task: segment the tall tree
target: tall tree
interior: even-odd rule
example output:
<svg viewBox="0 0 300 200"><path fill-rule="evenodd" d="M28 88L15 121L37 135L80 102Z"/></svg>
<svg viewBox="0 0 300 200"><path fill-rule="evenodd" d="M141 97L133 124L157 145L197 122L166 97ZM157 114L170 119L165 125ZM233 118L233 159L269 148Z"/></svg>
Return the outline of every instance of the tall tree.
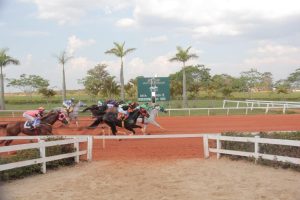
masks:
<svg viewBox="0 0 300 200"><path fill-rule="evenodd" d="M186 63L187 61L193 58L197 58L198 56L195 54L189 53L191 46L186 49L181 48L183 47L178 46L177 48L177 52L175 56L168 61L174 62L172 61L182 62L183 66L182 65L183 75L183 81L182 79L183 85L182 89L183 103L183 107L187 107L187 103L186 86L186 72L185 74Z"/></svg>
<svg viewBox="0 0 300 200"><path fill-rule="evenodd" d="M19 89L25 93L25 94L30 96L31 97L33 93L37 91L41 88L47 88L49 85L49 80L47 80L37 75L30 75L22 74L19 79L8 79L8 81L9 81L7 86L10 87L14 87Z"/></svg>
<svg viewBox="0 0 300 200"><path fill-rule="evenodd" d="M4 92L4 82L3 71L3 67L4 67L10 64L18 65L20 61L8 55L7 54L8 49L0 49L0 86L1 84L0 89L0 109L3 110L5 109Z"/></svg>
<svg viewBox="0 0 300 200"><path fill-rule="evenodd" d="M287 80L290 84L293 90L294 89L299 89L300 87L300 68L299 68L295 70L296 71L292 73L288 76Z"/></svg>
<svg viewBox="0 0 300 200"><path fill-rule="evenodd" d="M58 59L59 64L63 65L62 66L62 73L63 77L62 86L62 95L64 101L66 98L66 88L65 73L65 65L69 60L73 58L72 56L68 56L66 51L64 51L59 55L55 57Z"/></svg>
<svg viewBox="0 0 300 200"><path fill-rule="evenodd" d="M123 57L124 57L129 53L137 49L135 48L131 48L125 49L124 46L125 46L125 42L124 41L121 45L120 43L114 42L114 48L111 49L106 51L105 53L108 54L112 54L120 58L121 62L120 76L121 90L121 99L124 100L125 100L124 82L123 64Z"/></svg>
<svg viewBox="0 0 300 200"><path fill-rule="evenodd" d="M109 75L109 74L106 69L107 65L103 64L98 64L92 69L88 70L87 75L87 76L79 81L82 85L83 84L87 93L93 96L109 97L109 98L113 96L118 94L118 86L114 79L115 77Z"/></svg>

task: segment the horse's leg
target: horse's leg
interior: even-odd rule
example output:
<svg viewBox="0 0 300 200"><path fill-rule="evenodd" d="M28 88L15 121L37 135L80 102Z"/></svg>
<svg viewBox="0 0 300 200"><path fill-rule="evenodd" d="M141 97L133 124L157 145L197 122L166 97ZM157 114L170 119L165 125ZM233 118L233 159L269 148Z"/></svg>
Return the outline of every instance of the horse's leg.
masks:
<svg viewBox="0 0 300 200"><path fill-rule="evenodd" d="M22 129L23 124L18 122L16 122L18 123L13 126L9 127L6 128L6 136L16 136L20 134L22 131L23 133L23 127ZM1 141L1 145L3 142L5 146L7 146L13 142L13 140L5 140Z"/></svg>
<svg viewBox="0 0 300 200"><path fill-rule="evenodd" d="M167 130L164 128L154 120L152 121L150 121L150 123L160 128L160 129Z"/></svg>
<svg viewBox="0 0 300 200"><path fill-rule="evenodd" d="M135 131L132 126L125 128L130 131L131 131L131 134L128 135L135 135Z"/></svg>
<svg viewBox="0 0 300 200"><path fill-rule="evenodd" d="M102 118L98 117L92 124L87 127L89 128L95 128L102 122Z"/></svg>
<svg viewBox="0 0 300 200"><path fill-rule="evenodd" d="M116 135L117 131L115 123L107 121L106 122L106 123L110 128L113 135Z"/></svg>
<svg viewBox="0 0 300 200"><path fill-rule="evenodd" d="M145 136L146 134L147 124L144 124L143 129L142 127L142 132Z"/></svg>

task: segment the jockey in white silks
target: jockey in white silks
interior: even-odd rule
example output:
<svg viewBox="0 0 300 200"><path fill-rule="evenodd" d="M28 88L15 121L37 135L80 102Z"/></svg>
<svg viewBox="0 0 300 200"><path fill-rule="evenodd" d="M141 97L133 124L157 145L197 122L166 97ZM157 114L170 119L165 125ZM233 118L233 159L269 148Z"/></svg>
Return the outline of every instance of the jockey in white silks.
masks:
<svg viewBox="0 0 300 200"><path fill-rule="evenodd" d="M73 109L75 103L75 99L73 98L69 99L71 100L65 100L63 101L63 105L66 109L68 113L70 113L74 110Z"/></svg>
<svg viewBox="0 0 300 200"><path fill-rule="evenodd" d="M23 113L23 117L24 117L28 120L29 124L29 125L32 129L37 127L40 123L40 119L43 115L45 110L43 107L40 107L36 110L29 110Z"/></svg>

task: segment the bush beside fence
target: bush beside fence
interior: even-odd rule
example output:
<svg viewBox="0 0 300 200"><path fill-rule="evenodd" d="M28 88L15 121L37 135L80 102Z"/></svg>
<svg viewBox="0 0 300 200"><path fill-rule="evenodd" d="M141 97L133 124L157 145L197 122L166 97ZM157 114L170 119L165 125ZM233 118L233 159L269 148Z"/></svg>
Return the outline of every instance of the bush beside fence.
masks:
<svg viewBox="0 0 300 200"><path fill-rule="evenodd" d="M275 155L293 157L300 158L300 148L291 146L280 145L268 144L259 144L260 153ZM270 133L262 132L256 134L250 133L242 133L228 132L221 135L225 136L248 137L260 136L262 138L279 139L296 140L300 140L300 132L274 132ZM222 148L225 149L230 150L250 152L254 152L254 143L241 142L227 141L222 141ZM293 164L285 162L266 160L260 158L257 160L257 164L272 166L276 168L280 167L285 168L290 168L300 172L300 166ZM249 158L240 156L230 155L222 155L234 160L245 159L251 161L256 160L253 158Z"/></svg>
<svg viewBox="0 0 300 200"><path fill-rule="evenodd" d="M35 164L37 165L33 165L2 171L0 173L0 180L3 181L11 180L21 178L35 174L43 173L41 171L41 165L43 164ZM6 164L10 163L15 162L40 158L40 153L38 149L30 149L26 150L22 150L18 151L13 155L5 156L1 156L0 159L0 164ZM46 147L46 156L52 156L61 154L70 153L74 152L75 150L72 144L67 144L65 145L61 145ZM52 161L46 163L47 167L47 169L54 169L59 167L60 166L64 166L73 165L75 162L74 158L66 158L64 159L63 159ZM54 138L50 139L46 139L45 141L61 140L61 138L57 138L53 139Z"/></svg>

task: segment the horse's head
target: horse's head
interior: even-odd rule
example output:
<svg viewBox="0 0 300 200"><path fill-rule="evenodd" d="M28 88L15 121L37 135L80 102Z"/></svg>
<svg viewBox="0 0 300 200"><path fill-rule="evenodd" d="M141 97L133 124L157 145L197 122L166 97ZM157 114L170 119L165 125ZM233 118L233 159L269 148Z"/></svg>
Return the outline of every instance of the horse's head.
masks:
<svg viewBox="0 0 300 200"><path fill-rule="evenodd" d="M57 120L61 121L63 124L67 124L70 122L67 120L67 116L64 112L58 111L57 114Z"/></svg>
<svg viewBox="0 0 300 200"><path fill-rule="evenodd" d="M148 119L150 115L149 115L148 111L144 108L141 107L139 110L139 112L142 117L147 117Z"/></svg>

